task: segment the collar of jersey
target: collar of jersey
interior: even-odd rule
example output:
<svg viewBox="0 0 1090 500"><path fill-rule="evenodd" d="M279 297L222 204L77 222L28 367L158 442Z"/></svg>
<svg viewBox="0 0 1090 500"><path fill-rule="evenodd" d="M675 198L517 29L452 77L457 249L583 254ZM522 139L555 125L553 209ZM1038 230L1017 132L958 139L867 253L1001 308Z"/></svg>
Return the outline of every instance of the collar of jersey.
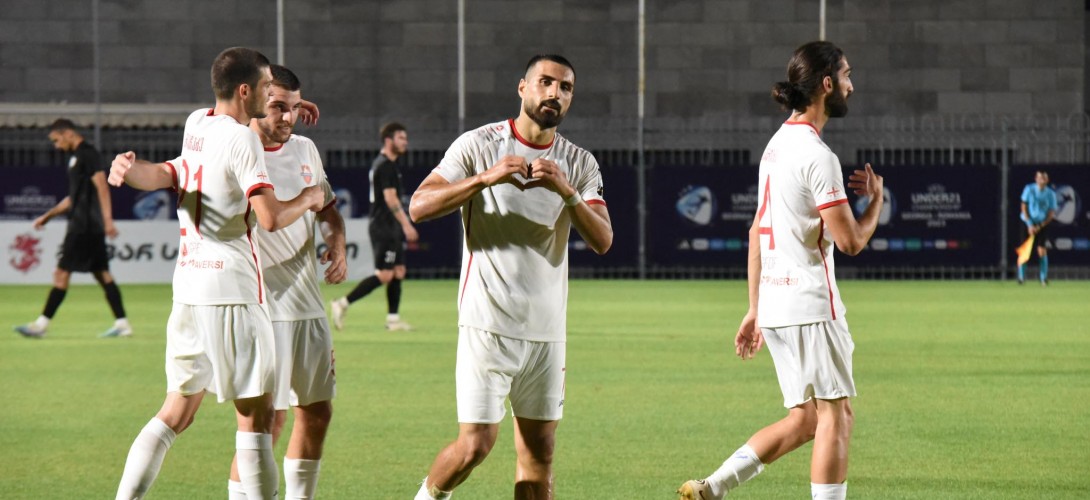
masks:
<svg viewBox="0 0 1090 500"><path fill-rule="evenodd" d="M549 143L544 145L539 145L532 143L521 136L518 132L513 118L508 120L509 126L512 131L515 138L524 145L533 149L544 150L552 146L556 136L554 132L553 140Z"/></svg>
<svg viewBox="0 0 1090 500"><path fill-rule="evenodd" d="M806 125L810 127L820 137L820 133L817 129L812 123L804 121L793 121L789 120L784 122L784 124L789 125Z"/></svg>

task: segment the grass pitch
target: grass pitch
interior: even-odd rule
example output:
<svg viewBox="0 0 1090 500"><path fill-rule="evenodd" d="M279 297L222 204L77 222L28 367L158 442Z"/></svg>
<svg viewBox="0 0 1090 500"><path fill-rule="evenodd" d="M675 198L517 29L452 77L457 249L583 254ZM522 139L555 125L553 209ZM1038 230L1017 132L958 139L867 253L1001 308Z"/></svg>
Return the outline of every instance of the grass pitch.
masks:
<svg viewBox="0 0 1090 500"><path fill-rule="evenodd" d="M856 346L855 371L858 393L849 482L852 498L895 499L1090 498L1090 283L1055 281L1049 289L996 282L845 282L841 285ZM573 281L570 292L566 412L559 429L555 467L557 498L668 499L683 480L706 476L755 431L785 414L768 353L745 363L733 357L731 339L746 305L745 284L738 281ZM121 286L136 336L128 339L96 339L113 320L97 286L72 288L45 340L29 340L12 333L0 336L0 498L112 498L132 439L157 410L163 398L164 327L170 304L170 286ZM335 332L338 390L319 489L322 499L411 499L436 452L456 435L453 370L456 339L455 282L406 281L401 315L416 327L412 333L387 333L382 326L386 300L381 291L352 306L345 331ZM163 499L226 498L226 476L234 441L233 407L209 397L192 427L177 440L149 497ZM778 461L730 497L740 499L808 498L808 445ZM511 498L514 462L510 417L491 456L456 493L459 499ZM0 325L15 325L36 318L49 288L42 286L0 286ZM350 284L325 288L327 299L347 292ZM282 458L286 439L276 449Z"/></svg>

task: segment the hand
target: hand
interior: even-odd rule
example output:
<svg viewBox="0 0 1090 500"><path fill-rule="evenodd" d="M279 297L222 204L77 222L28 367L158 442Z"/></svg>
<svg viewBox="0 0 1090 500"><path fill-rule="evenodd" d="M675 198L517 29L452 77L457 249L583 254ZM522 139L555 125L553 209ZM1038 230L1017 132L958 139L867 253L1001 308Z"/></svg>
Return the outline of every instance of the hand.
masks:
<svg viewBox="0 0 1090 500"><path fill-rule="evenodd" d="M849 177L848 187L854 190L854 193L859 196L865 196L873 200L877 199L881 200L884 194L883 186L884 182L883 178L875 173L869 163L867 163L864 170L854 170Z"/></svg>
<svg viewBox="0 0 1090 500"><path fill-rule="evenodd" d="M524 157L512 155L508 155L503 157L495 164L483 173L479 174L486 187L488 187L505 182L509 182L514 174L521 174L529 178L529 168Z"/></svg>
<svg viewBox="0 0 1090 500"><path fill-rule="evenodd" d="M1039 230L1039 226L1035 224L1032 224L1028 226L1028 233L1031 235L1035 235L1037 234Z"/></svg>
<svg viewBox="0 0 1090 500"><path fill-rule="evenodd" d="M407 224L403 229L404 234L407 242L412 243L416 243L419 239L419 235L417 231L411 224Z"/></svg>
<svg viewBox="0 0 1090 500"><path fill-rule="evenodd" d="M300 103L300 109L298 114L301 121L308 126L314 126L317 124L319 117L319 109L316 104L306 100L302 100Z"/></svg>
<svg viewBox="0 0 1090 500"><path fill-rule="evenodd" d="M530 178L543 180L541 186L554 192L565 198L569 197L575 193L567 179L566 174L555 162L542 158L538 158L531 163L530 170Z"/></svg>
<svg viewBox="0 0 1090 500"><path fill-rule="evenodd" d="M119 232L115 225L112 220L104 223L105 235L111 239L115 239L119 234Z"/></svg>
<svg viewBox="0 0 1090 500"><path fill-rule="evenodd" d="M36 218L33 222L33 226L35 230L42 230L47 223L50 219L49 214L44 214Z"/></svg>
<svg viewBox="0 0 1090 500"><path fill-rule="evenodd" d="M335 248L331 245L322 255L319 262L324 265L328 263L329 265L325 271L324 276L326 284L337 284L343 282L347 277L347 267L346 258L343 247L339 248Z"/></svg>
<svg viewBox="0 0 1090 500"><path fill-rule="evenodd" d="M736 353L742 360L751 359L760 351L764 344L763 336L756 322L756 312L750 311L744 317L740 325L735 338L735 347Z"/></svg>
<svg viewBox="0 0 1090 500"><path fill-rule="evenodd" d="M118 187L124 184L125 176L135 163L136 158L134 151L129 151L124 153L118 154L112 162L108 178L108 183L114 187Z"/></svg>

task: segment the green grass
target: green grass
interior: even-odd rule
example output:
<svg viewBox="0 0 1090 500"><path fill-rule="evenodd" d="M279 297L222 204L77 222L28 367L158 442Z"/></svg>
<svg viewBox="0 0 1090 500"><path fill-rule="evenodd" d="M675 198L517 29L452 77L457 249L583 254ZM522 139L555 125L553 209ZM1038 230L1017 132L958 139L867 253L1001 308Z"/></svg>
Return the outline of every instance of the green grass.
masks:
<svg viewBox="0 0 1090 500"><path fill-rule="evenodd" d="M1090 494L1090 283L1055 281L1050 289L994 282L853 282L841 283L856 347L856 422L849 479L853 498L920 499L1089 498ZM715 281L575 281L571 284L566 412L559 430L556 469L558 498L667 499L684 479L706 476L757 429L785 414L768 353L744 363L734 358L730 343L746 303L744 283ZM164 327L170 304L169 286L122 286L136 335L129 339L96 339L112 320L98 288L74 286L44 341L27 340L13 333L0 336L0 492L3 498L107 498L113 496L131 440L157 410L163 398ZM453 373L456 339L455 282L409 282L405 286L402 315L416 326L415 332L391 334L381 329L385 301L381 292L352 307L347 330L335 333L338 391L319 490L323 498L364 499L412 498L435 453L456 434ZM231 406L209 400L169 454L150 498L224 498L234 430ZM730 497L739 499L807 498L809 445L782 459ZM494 452L457 493L460 499L510 498L514 465L511 426L507 419ZM0 287L0 324L20 324L36 317L48 289L41 286ZM345 293L350 285L326 288L326 298Z"/></svg>

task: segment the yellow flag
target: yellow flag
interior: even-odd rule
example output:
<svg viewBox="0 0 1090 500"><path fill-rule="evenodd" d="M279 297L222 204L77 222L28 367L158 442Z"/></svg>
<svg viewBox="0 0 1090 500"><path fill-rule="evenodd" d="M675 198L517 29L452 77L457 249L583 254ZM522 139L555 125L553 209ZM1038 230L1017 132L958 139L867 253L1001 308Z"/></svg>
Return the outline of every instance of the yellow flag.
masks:
<svg viewBox="0 0 1090 500"><path fill-rule="evenodd" d="M1017 264L1020 266L1029 261L1031 257L1035 235L1030 235L1025 241L1025 242L1016 249L1017 255Z"/></svg>

